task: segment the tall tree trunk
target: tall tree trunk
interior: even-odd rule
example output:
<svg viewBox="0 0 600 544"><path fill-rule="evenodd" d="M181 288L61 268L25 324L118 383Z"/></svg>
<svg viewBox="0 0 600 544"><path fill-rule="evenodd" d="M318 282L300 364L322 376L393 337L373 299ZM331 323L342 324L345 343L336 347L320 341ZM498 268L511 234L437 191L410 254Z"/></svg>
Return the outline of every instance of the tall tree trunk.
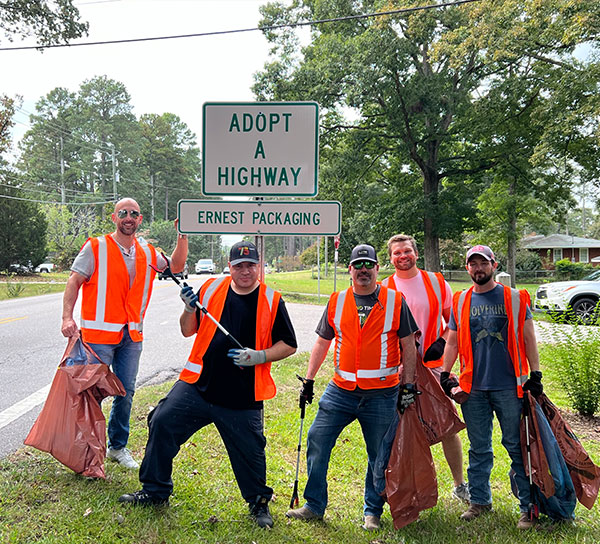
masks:
<svg viewBox="0 0 600 544"><path fill-rule="evenodd" d="M428 169L423 173L424 204L424 215L423 219L424 233L424 249L425 269L436 272L440 272L439 245L439 239L435 225L438 213L438 203L439 181L438 172Z"/></svg>
<svg viewBox="0 0 600 544"><path fill-rule="evenodd" d="M516 234L517 218L515 196L514 198L515 186L515 182L514 179L509 188L510 201L508 211L508 220L507 225L508 229L507 236L507 272L511 277L511 287L515 288L516 284L516 244L517 246Z"/></svg>

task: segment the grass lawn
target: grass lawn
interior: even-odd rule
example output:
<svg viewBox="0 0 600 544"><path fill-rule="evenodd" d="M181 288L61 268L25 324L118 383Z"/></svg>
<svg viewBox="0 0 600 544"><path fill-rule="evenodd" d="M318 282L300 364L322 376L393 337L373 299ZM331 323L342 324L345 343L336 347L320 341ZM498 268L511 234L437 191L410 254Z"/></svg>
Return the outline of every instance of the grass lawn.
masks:
<svg viewBox="0 0 600 544"><path fill-rule="evenodd" d="M267 437L268 482L275 494L271 509L276 524L272 531L261 530L247 517L247 509L235 482L226 453L214 425L199 431L182 448L176 459L173 477L175 488L170 507L138 508L121 505L116 501L120 494L140 489L136 471L129 471L106 461L107 480L89 480L74 474L47 454L27 447L0 462L0 543L128 543L135 544L190 543L308 543L350 543L505 544L515 542L540 543L597 544L600 540L600 515L596 505L591 512L577 504L575 526L552 529L545 525L540 530L523 533L517 532L518 505L511 493L508 478L509 462L496 427L494 437L495 466L492 475L494 512L470 523L460 522L459 517L466 507L451 497L452 481L439 444L432 448L437 471L439 497L437 506L422 513L418 521L399 531L394 530L389 512L384 513L382 531L367 534L361 529L363 484L366 465L366 452L358 424L353 422L341 435L333 452L329 474L329 503L324 522L309 523L289 520L284 516L289 504L294 478L299 425L297 398L299 383L294 374L304 372L309 355L303 354L273 365L273 373L279 389L277 397L265 403L265 433ZM171 384L141 388L135 396L130 446L136 458L142 459L147 436L146 414L169 389ZM306 431L317 410L315 403L307 409L302 451L300 490L304 488L306 471L305 464ZM331 361L326 361L314 386L318 397L331 376ZM600 443L582 440L593 459L600 461ZM549 378L545 383L549 396L560 404L561 397ZM466 469L467 438L462 430ZM542 361L544 370L552 361ZM110 401L103 406L107 414Z"/></svg>

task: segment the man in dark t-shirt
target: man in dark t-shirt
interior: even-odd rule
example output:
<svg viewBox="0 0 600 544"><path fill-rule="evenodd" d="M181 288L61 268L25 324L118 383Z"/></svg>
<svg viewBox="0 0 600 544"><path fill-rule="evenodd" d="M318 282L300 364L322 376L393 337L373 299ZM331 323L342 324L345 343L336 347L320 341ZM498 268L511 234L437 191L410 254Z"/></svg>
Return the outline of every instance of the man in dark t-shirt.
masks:
<svg viewBox="0 0 600 544"><path fill-rule="evenodd" d="M268 507L273 491L266 483L265 437L263 433L262 414L263 400L275 396L275 385L270 374L270 363L294 354L297 346L294 330L284 303L279 294L258 281L259 259L256 247L250 242L239 242L231 248L229 265L232 276L208 280L196 295L188 285L182 289L181 296L186 304L180 322L182 334L187 337L197 335L192 350L176 384L149 416L149 435L145 456L140 469L141 491L120 496L119 501L138 505L167 503L174 486L171 477L173 459L183 443L200 429L214 422L225 445L242 496L248 502L251 515L260 527L273 527L273 521ZM199 311L197 302L202 304L228 334L224 333L210 318ZM245 348L237 349L231 338L235 338Z"/></svg>

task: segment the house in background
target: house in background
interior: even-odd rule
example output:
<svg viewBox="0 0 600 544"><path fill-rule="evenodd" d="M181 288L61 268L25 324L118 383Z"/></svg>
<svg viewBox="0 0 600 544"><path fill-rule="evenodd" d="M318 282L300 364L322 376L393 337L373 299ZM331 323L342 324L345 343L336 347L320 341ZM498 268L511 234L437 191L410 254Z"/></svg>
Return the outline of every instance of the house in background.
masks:
<svg viewBox="0 0 600 544"><path fill-rule="evenodd" d="M600 240L593 239L561 234L555 234L547 236L539 235L527 237L522 240L522 248L538 253L542 261L545 268L552 268L557 261L564 259L568 259L572 262L590 263L597 266L600 265Z"/></svg>

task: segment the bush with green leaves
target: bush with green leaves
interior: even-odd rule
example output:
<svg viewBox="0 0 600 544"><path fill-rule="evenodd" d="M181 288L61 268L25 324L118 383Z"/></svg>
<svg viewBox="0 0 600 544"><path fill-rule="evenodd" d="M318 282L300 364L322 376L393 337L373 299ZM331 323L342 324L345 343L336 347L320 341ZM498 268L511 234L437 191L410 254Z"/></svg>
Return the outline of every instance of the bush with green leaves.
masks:
<svg viewBox="0 0 600 544"><path fill-rule="evenodd" d="M598 410L600 403L600 332L595 328L574 325L571 329L562 332L558 342L550 345L544 350L545 356L552 360L552 365L565 392L572 408L582 415L594 415Z"/></svg>
<svg viewBox="0 0 600 544"><path fill-rule="evenodd" d="M555 262L556 276L556 281L563 281L578 280L589 274L594 268L590 263L572 262L568 259L563 259Z"/></svg>

